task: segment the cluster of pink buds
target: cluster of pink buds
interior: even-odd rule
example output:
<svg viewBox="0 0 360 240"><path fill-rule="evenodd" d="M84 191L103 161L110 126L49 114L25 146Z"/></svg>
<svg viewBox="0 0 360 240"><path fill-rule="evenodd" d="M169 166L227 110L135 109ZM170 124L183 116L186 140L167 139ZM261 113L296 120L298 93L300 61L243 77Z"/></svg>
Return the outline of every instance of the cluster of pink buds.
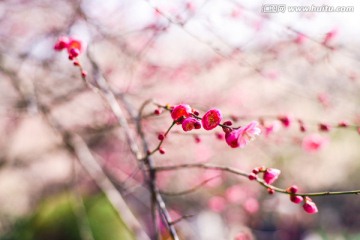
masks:
<svg viewBox="0 0 360 240"><path fill-rule="evenodd" d="M296 195L295 195L298 191L298 187L295 185L292 186L287 189L287 191L290 195L290 201L296 203L294 204L298 204L303 201L303 197Z"/></svg>
<svg viewBox="0 0 360 240"><path fill-rule="evenodd" d="M304 199L302 196L296 195L296 194L298 191L298 187L295 185L293 185L286 190L290 195L290 201L296 204L298 204L304 201L303 208L307 213L312 214L317 213L318 211L316 204L313 202L311 198L306 196Z"/></svg>
<svg viewBox="0 0 360 240"><path fill-rule="evenodd" d="M226 142L230 147L235 148L239 147L242 148L249 142L255 138L255 136L261 133L258 122L254 121L243 127L235 128L230 127L233 123L230 121L225 121L222 125L221 122L223 118L220 110L216 109L211 109L206 112L202 118L198 117L199 113L186 104L181 104L175 106L171 108L171 117L177 124L181 124L184 131L190 131L194 129L198 129L202 128L208 131L213 129L220 125L225 133L225 138Z"/></svg>
<svg viewBox="0 0 360 240"><path fill-rule="evenodd" d="M57 51L61 51L65 49L67 50L69 59L72 60L73 60L77 57L78 57L82 50L83 46L82 42L81 41L74 38L63 36L58 39L54 46L54 49Z"/></svg>
<svg viewBox="0 0 360 240"><path fill-rule="evenodd" d="M292 185L292 186L286 189L286 191L289 195L290 197L290 201L296 204L303 202L303 208L307 213L312 214L317 213L318 211L316 204L314 203L310 197L304 197L297 195L298 189L297 185ZM247 176L251 180L258 180L258 174L260 173L264 174L262 178L265 183L269 185L275 182L278 178L281 173L280 169L270 168L261 167L257 167L252 170L252 173ZM267 190L269 194L274 194L275 192L274 188L270 186L269 186Z"/></svg>
<svg viewBox="0 0 360 240"><path fill-rule="evenodd" d="M80 68L82 77L85 78L87 75L86 71L82 69L82 67L77 59L77 58L81 52L82 52L84 47L82 42L79 40L74 38L63 36L58 39L53 48L57 51L61 51L65 49L67 50L69 60L73 61L73 63L75 66Z"/></svg>
<svg viewBox="0 0 360 240"><path fill-rule="evenodd" d="M271 184L275 182L281 173L282 172L278 169L272 168L259 167L257 167L253 169L251 174L247 177L251 180L253 180L257 179L257 175L260 173L263 173L263 179L266 184Z"/></svg>

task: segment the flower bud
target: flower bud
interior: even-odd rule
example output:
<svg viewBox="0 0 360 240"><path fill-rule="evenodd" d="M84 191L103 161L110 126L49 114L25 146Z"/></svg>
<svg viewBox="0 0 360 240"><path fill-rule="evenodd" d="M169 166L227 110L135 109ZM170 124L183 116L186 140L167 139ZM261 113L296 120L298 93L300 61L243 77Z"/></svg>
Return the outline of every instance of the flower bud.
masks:
<svg viewBox="0 0 360 240"><path fill-rule="evenodd" d="M316 205L309 197L305 197L305 201L303 207L303 208L306 212L310 214L314 214L318 212L317 206Z"/></svg>
<svg viewBox="0 0 360 240"><path fill-rule="evenodd" d="M276 181L276 180L280 174L282 172L279 169L269 168L268 167L264 173L264 174L263 178L264 180L267 184L271 184Z"/></svg>
<svg viewBox="0 0 360 240"><path fill-rule="evenodd" d="M293 202L296 204L298 204L303 201L303 197L300 196L290 195L290 199L292 203Z"/></svg>

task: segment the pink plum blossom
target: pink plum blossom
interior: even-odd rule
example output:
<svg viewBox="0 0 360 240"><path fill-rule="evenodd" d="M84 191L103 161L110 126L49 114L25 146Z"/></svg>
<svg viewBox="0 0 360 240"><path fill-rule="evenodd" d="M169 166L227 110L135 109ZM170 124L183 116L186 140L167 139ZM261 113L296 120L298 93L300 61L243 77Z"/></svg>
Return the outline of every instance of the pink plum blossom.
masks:
<svg viewBox="0 0 360 240"><path fill-rule="evenodd" d="M325 146L328 143L329 139L318 134L313 134L305 137L304 138L302 142L302 146L305 151L310 152L314 152L318 151Z"/></svg>
<svg viewBox="0 0 360 240"><path fill-rule="evenodd" d="M192 110L190 106L186 104L179 104L181 105L174 106L173 111L172 109L171 116L174 121L175 121L179 120L181 117L185 117L186 118L190 116Z"/></svg>
<svg viewBox="0 0 360 240"><path fill-rule="evenodd" d="M312 214L317 213L318 211L316 204L308 197L305 197L305 201L303 207L303 208L307 213Z"/></svg>
<svg viewBox="0 0 360 240"><path fill-rule="evenodd" d="M209 130L213 129L220 124L221 120L222 120L222 116L221 112L217 109L212 109L208 111L207 111L203 117L202 119L202 123L203 127L205 130Z"/></svg>
<svg viewBox="0 0 360 240"><path fill-rule="evenodd" d="M258 126L258 122L254 121L245 126L246 127L241 127L230 132L226 134L225 138L227 143L230 147L235 148L239 147L242 148L255 138L255 136L260 134L261 132L260 128Z"/></svg>
<svg viewBox="0 0 360 240"><path fill-rule="evenodd" d="M276 180L280 174L282 172L279 169L269 168L268 167L264 173L264 174L263 178L264 180L267 184L271 184L276 181Z"/></svg>

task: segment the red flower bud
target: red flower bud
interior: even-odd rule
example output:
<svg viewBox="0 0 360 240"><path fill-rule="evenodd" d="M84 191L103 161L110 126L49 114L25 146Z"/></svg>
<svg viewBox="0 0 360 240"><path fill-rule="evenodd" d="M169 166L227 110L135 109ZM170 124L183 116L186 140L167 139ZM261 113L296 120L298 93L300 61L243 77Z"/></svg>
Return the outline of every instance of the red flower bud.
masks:
<svg viewBox="0 0 360 240"><path fill-rule="evenodd" d="M303 208L307 213L312 214L317 213L318 211L316 204L308 197L305 197L305 201L303 205Z"/></svg>

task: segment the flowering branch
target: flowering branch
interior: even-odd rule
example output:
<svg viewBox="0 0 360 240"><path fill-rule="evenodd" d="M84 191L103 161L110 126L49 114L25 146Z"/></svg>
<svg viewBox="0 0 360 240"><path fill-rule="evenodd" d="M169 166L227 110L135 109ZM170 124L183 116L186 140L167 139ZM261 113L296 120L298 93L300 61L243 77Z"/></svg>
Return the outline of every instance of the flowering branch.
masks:
<svg viewBox="0 0 360 240"><path fill-rule="evenodd" d="M176 123L176 121L174 121L167 130L164 134L160 134L159 133L158 138L160 141L157 146L153 151L149 152L148 151L148 156L152 155L153 154L158 151L162 154L166 153L165 152L163 148L161 148L162 145L165 139L170 131Z"/></svg>
<svg viewBox="0 0 360 240"><path fill-rule="evenodd" d="M228 172L248 178L250 180L254 180L267 189L269 194L273 194L277 192L289 195L291 201L297 204L303 202L303 209L308 213L312 214L318 212L316 205L310 197L330 195L359 194L360 190L336 192L298 193L298 186L292 186L286 189L279 188L271 184L279 177L281 171L277 169L264 167L254 168L250 174L234 168L207 164L184 164L180 165L156 167L152 158L153 154L158 151L162 154L165 154L165 150L161 147L165 139L175 125L181 125L183 131L187 132L203 128L206 132L220 126L225 134L225 141L232 148L243 148L258 135L262 132L257 121L253 121L244 126L232 127L233 122L229 120L223 122L223 116L219 109L209 109L202 117L198 111L193 109L188 104L181 104L173 106L154 103L158 108L151 114L146 115L143 113L145 108L152 100L145 101L143 105L141 106L137 116L133 114L129 105L124 102L131 118L136 124L137 133L140 138L143 149L141 151L135 137L129 128L129 125L115 96L109 85L105 79L101 74L98 66L88 52L88 56L94 72L95 79L95 84L88 81L87 75L82 66L78 61L77 57L81 49L81 45L79 41L71 39L62 47L62 39L56 44L55 49L60 50L67 48L69 55L69 59L79 68L82 78L87 86L105 99L117 119L119 124L124 130L128 144L132 152L139 161L139 168L142 168L151 194L151 212L154 230L154 238L160 239L160 235L157 217L158 212L163 222L166 226L173 240L179 239L177 233L162 197L162 194L176 196L187 194L194 192L213 178L204 181L198 185L187 190L176 193L170 193L159 190L156 184L157 174L160 171L168 171L189 168L197 168L218 170ZM158 137L159 142L154 150L150 151L142 126L142 120L146 117L154 115L160 115L162 109L169 111L173 121L164 134L159 134ZM280 115L277 119L286 127L290 126L291 121L289 117ZM329 131L329 125L322 123L318 125L321 131ZM298 119L301 131L305 131L305 127L302 120ZM350 127L347 123L339 123L338 127ZM259 174L264 174L260 178Z"/></svg>
<svg viewBox="0 0 360 240"><path fill-rule="evenodd" d="M292 186L286 189L277 187L271 184L269 184L278 179L279 171L272 176L266 175L269 171L273 171L276 169L271 169L269 168L261 170L260 171L265 173L263 178L255 176L254 172L260 173L259 172L259 168L254 169L252 173L247 173L232 167L223 166L211 164L199 163L197 164L183 164L167 166L160 166L156 167L156 171L174 171L182 169L196 168L217 170L230 173L247 178L251 180L257 181L260 185L264 187L268 190L269 194L276 192L285 194L290 195L292 201L299 204L302 200L298 202L300 199L294 197L303 197L309 201L309 197L327 196L336 195L342 195L353 194L357 195L360 194L360 190L343 191L329 192L331 191L322 192L318 192L310 193L312 192L304 193L297 193L297 186ZM195 187L180 193L172 194L173 195L181 195L182 193L186 193L194 191L198 186ZM316 213L314 212L308 212L311 213Z"/></svg>

